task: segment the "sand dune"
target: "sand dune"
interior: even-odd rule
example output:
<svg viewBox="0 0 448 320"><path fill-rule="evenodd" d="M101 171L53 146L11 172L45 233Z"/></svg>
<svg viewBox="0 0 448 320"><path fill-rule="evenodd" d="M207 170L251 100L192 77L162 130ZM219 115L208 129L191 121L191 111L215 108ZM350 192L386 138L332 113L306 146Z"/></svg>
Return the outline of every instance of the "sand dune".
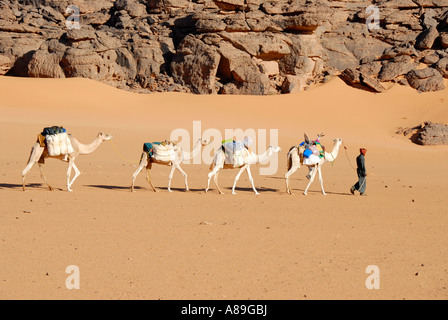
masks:
<svg viewBox="0 0 448 320"><path fill-rule="evenodd" d="M296 94L277 96L202 96L174 93L139 95L85 79L31 79L0 77L0 255L0 299L11 299L360 299L447 299L448 266L447 166L448 146L422 147L395 133L398 127L414 126L424 121L448 123L448 90L421 94L407 87L395 86L383 94L374 94L347 87L339 78ZM153 165L153 184L161 190L153 194L142 173L137 179L137 193L129 192L132 174L141 153L142 143L167 139L175 128L185 129L193 135L193 121L201 121L201 129L255 129L278 130L278 143L282 150L278 158L279 167L276 173L268 176L259 174L260 164L252 169L259 196L254 195L246 175L241 178L235 195L229 194L236 171L226 170L220 174L220 185L227 194L219 196L214 185L211 193L204 194L208 170L208 164L184 164L192 191L184 192L182 176L176 171L172 184L173 194L166 191L169 168ZM27 176L28 191L21 191L21 174L37 134L49 125L62 125L81 142L90 142L100 130L114 135L113 142L105 142L94 154L78 157L77 164L82 174L73 185L74 193L66 192L66 163L49 159L45 167L47 178L56 190L51 193L44 185L36 165ZM343 138L348 151L341 150L336 161L323 167L326 196L322 196L317 180L311 187L308 197L301 195L307 183L305 167L301 169L290 179L295 196L285 194L286 150L303 140L304 131L312 138L324 131L323 144L330 148L335 137ZM348 189L357 179L352 166L360 146L367 147L368 197L351 196ZM377 265L381 273L380 290L368 290L365 285L367 265ZM65 284L69 264L80 268L81 290L68 290Z"/></svg>

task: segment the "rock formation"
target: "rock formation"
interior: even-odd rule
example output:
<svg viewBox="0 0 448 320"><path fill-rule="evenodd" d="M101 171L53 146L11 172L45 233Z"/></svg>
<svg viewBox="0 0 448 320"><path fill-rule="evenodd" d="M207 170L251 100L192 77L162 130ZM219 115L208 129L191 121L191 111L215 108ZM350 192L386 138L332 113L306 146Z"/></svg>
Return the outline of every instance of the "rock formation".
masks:
<svg viewBox="0 0 448 320"><path fill-rule="evenodd" d="M410 128L399 128L396 134L402 134L405 136L411 135L411 140L415 143L421 145L448 145L448 125L439 123L434 123L430 121L426 121L421 124L417 126Z"/></svg>
<svg viewBox="0 0 448 320"><path fill-rule="evenodd" d="M349 85L374 92L384 92L386 81L412 86L421 92L441 90L445 87L443 78L448 78L448 0L273 0L269 1L253 0L42 0L0 0L0 75L55 78L84 77L136 92L175 91L203 94L249 94L264 95L296 92L339 75ZM80 29L69 29L66 22L79 19ZM79 8L79 17L75 11L66 9L71 5Z"/></svg>

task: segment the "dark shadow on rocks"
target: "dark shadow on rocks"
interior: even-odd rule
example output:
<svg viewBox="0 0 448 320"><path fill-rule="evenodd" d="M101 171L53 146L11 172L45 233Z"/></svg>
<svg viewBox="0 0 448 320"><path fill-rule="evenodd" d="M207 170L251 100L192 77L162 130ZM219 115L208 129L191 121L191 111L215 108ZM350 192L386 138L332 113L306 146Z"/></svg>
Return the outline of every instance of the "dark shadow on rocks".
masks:
<svg viewBox="0 0 448 320"><path fill-rule="evenodd" d="M6 76L27 77L28 77L28 69L29 61L30 63L32 57L36 51L32 50L17 59L14 64L11 68L5 75Z"/></svg>

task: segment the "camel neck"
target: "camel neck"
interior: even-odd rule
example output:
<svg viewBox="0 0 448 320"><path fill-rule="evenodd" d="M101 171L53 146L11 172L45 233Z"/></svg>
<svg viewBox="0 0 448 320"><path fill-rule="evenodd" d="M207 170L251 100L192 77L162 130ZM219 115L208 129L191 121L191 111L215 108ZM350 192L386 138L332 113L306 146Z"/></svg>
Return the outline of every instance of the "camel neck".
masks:
<svg viewBox="0 0 448 320"><path fill-rule="evenodd" d="M262 162L268 159L273 153L271 149L272 148L268 148L265 152L259 155L256 155L257 162Z"/></svg>
<svg viewBox="0 0 448 320"><path fill-rule="evenodd" d="M190 160L194 158L197 155L201 148L201 139L199 139L196 143L194 147L193 148L192 152L191 152L189 157L190 159Z"/></svg>
<svg viewBox="0 0 448 320"><path fill-rule="evenodd" d="M336 142L335 143L333 149L328 155L327 153L326 159L327 157L328 161L334 161L336 158L338 154L340 144Z"/></svg>
<svg viewBox="0 0 448 320"><path fill-rule="evenodd" d="M86 145L80 143L79 146L79 153L82 154L89 154L95 151L101 144L103 140L99 136L91 143Z"/></svg>

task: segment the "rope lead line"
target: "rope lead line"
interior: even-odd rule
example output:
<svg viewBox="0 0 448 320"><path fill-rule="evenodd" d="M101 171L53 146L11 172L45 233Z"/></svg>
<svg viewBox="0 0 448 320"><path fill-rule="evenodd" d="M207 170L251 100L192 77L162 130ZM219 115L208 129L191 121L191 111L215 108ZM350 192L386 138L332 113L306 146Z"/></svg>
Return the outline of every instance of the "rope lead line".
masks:
<svg viewBox="0 0 448 320"><path fill-rule="evenodd" d="M343 144L344 148L347 159L349 163L353 170L354 169L356 172L356 169L352 164L348 156L347 149L347 148L343 142Z"/></svg>
<svg viewBox="0 0 448 320"><path fill-rule="evenodd" d="M128 163L133 165L137 164L137 162L133 162L128 160L127 158L123 156L121 152L119 151L111 139L110 141L113 147L119 156Z"/></svg>

